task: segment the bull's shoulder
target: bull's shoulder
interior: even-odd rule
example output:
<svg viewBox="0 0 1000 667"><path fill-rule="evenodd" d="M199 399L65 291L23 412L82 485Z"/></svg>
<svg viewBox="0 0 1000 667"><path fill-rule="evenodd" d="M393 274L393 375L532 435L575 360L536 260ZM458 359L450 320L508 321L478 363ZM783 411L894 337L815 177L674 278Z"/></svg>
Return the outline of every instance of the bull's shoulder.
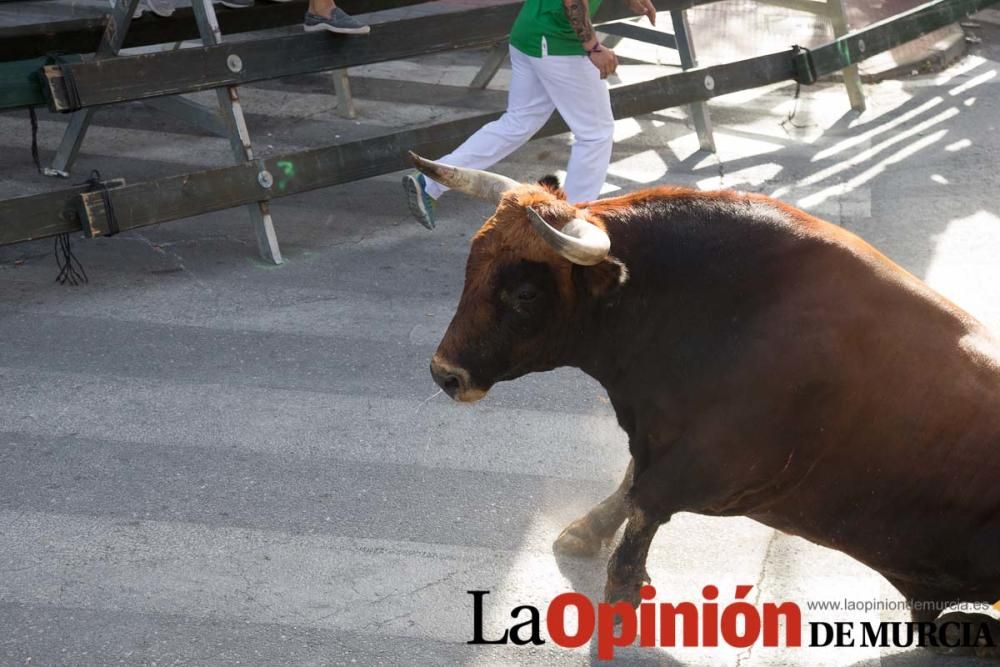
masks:
<svg viewBox="0 0 1000 667"><path fill-rule="evenodd" d="M787 203L763 194L731 190L704 191L675 186L660 186L645 189L617 197L600 200L589 205L588 211L597 217L634 225L650 224L661 226L659 231L666 232L661 225L670 225L676 232L693 223L703 230L706 223L726 225L730 233L739 234L739 227L771 228L792 235L812 234L836 236L837 227Z"/></svg>
<svg viewBox="0 0 1000 667"><path fill-rule="evenodd" d="M866 265L901 282L910 282L912 277L863 239L840 226L826 221L781 200L762 194L733 190L701 191L682 187L660 186L592 203L588 208L589 213L603 222L620 248L658 248L661 253L668 247L682 250L690 257L708 260L730 251L733 258L759 263L780 258L802 258L821 254L834 263L842 262L846 265Z"/></svg>
<svg viewBox="0 0 1000 667"><path fill-rule="evenodd" d="M783 202L763 195L729 190L703 191L677 187L656 187L588 204L588 214L601 222L612 238L612 253L632 264L637 271L644 267L669 267L673 277L692 272L705 276L714 270L731 277L767 270L794 272L805 263L806 255L841 249L852 255L866 244L837 227Z"/></svg>

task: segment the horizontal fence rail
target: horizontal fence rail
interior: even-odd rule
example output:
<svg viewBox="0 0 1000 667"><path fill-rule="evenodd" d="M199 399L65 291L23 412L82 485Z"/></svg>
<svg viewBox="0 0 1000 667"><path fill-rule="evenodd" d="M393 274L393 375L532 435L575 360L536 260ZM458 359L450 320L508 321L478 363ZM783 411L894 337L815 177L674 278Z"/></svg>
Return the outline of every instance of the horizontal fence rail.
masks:
<svg viewBox="0 0 1000 667"><path fill-rule="evenodd" d="M80 199L79 195L91 187L87 185L79 185L55 192L5 200L0 200L0 246L9 243L45 238L66 232L82 230L79 212ZM124 179L113 179L104 183L111 188L124 186Z"/></svg>

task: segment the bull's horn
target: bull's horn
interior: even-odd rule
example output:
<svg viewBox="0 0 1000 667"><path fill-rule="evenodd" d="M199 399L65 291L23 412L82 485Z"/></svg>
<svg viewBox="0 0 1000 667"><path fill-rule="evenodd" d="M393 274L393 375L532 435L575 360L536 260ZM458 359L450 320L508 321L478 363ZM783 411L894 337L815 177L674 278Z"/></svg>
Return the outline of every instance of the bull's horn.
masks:
<svg viewBox="0 0 1000 667"><path fill-rule="evenodd" d="M610 239L607 233L595 225L578 217L574 218L564 225L561 230L557 230L544 220L539 213L529 207L528 211L529 219L534 229L550 247L563 257L575 264L587 266L596 265L606 258L610 249Z"/></svg>
<svg viewBox="0 0 1000 667"><path fill-rule="evenodd" d="M419 171L442 185L475 197L487 200L495 204L500 203L503 193L521 185L516 181L501 175L474 169L455 167L423 158L410 151L409 155L412 162Z"/></svg>

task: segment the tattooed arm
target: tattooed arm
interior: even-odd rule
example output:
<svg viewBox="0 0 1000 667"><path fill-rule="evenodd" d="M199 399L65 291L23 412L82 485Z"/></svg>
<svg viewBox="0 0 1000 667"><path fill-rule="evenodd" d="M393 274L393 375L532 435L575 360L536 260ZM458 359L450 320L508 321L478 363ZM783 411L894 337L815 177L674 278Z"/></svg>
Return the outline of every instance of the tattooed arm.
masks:
<svg viewBox="0 0 1000 667"><path fill-rule="evenodd" d="M562 0L566 15L574 31L580 40L591 62L599 71L602 79L615 72L618 64L617 58L613 50L600 45L590 20L588 0Z"/></svg>
<svg viewBox="0 0 1000 667"><path fill-rule="evenodd" d="M563 0L564 11L572 27L585 49L590 50L597 44L597 39L590 18L590 14L588 0Z"/></svg>

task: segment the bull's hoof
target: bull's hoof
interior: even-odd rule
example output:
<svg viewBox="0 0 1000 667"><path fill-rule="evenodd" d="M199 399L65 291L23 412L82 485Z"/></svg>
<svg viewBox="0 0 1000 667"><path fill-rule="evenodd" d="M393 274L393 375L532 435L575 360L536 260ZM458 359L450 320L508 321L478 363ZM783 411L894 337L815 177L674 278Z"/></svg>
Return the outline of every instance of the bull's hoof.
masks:
<svg viewBox="0 0 1000 667"><path fill-rule="evenodd" d="M975 657L981 659L996 661L1000 661L1000 647L996 646L992 646L990 647L980 647L976 649Z"/></svg>
<svg viewBox="0 0 1000 667"><path fill-rule="evenodd" d="M605 587L604 596L604 601L610 604L621 602L625 602L634 608L638 607L641 601L640 590L644 585L650 584L650 578L647 572L643 572L641 576L620 580L615 579L609 576Z"/></svg>
<svg viewBox="0 0 1000 667"><path fill-rule="evenodd" d="M981 624L985 624L994 645L985 645L981 642L986 638L980 637L980 645L974 646L967 646L959 645L963 640L962 629L952 624L945 629L947 644L952 646L931 647L932 651L939 654L954 656L976 657L981 659L1000 660L1000 646L997 645L1000 640L1000 621L986 614L970 613L959 611L945 613L935 621L939 626L945 623L970 624L977 628Z"/></svg>
<svg viewBox="0 0 1000 667"><path fill-rule="evenodd" d="M553 543L553 549L557 554L581 558L593 558L599 554L605 540L595 533L586 517L575 521L565 528Z"/></svg>

